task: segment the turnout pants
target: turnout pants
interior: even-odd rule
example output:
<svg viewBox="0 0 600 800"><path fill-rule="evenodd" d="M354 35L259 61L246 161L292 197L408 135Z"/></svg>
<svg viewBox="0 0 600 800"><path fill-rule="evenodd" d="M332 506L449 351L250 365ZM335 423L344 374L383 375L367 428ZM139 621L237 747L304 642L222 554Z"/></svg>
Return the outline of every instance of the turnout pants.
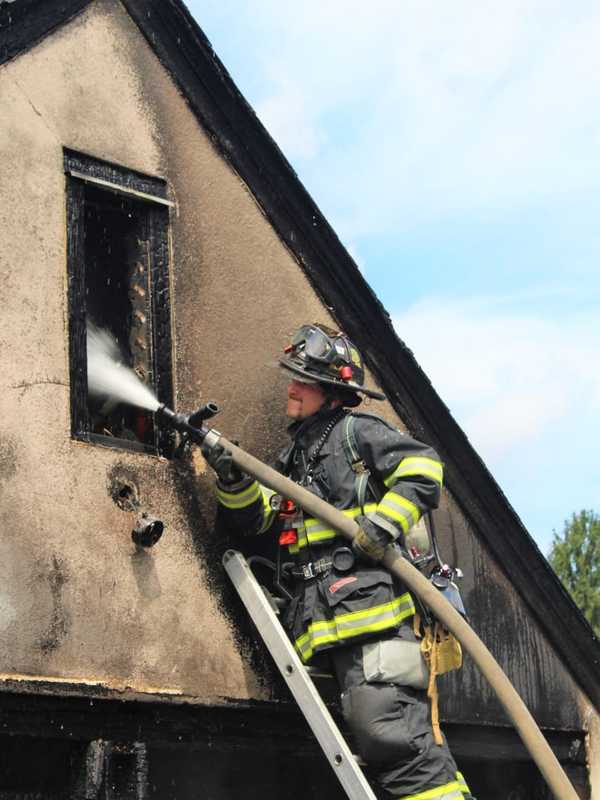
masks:
<svg viewBox="0 0 600 800"><path fill-rule="evenodd" d="M368 766L366 772L381 800L474 800L463 777L459 772L445 740L441 747L435 743L431 727L429 703L425 690L415 689L392 682L367 680L363 663L363 645L353 645L332 650L329 654L342 694L342 712L353 736L358 752Z"/></svg>

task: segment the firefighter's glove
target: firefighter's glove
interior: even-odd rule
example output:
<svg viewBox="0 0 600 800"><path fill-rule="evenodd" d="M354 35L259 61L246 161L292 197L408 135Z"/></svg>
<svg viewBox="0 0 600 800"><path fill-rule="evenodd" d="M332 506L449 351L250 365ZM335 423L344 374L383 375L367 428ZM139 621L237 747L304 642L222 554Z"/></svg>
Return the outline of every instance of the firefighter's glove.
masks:
<svg viewBox="0 0 600 800"><path fill-rule="evenodd" d="M357 557L363 561L372 564L379 563L383 558L386 548L394 540L389 532L379 526L365 516L360 516L355 520L359 526L359 530L353 540L352 545L354 551Z"/></svg>
<svg viewBox="0 0 600 800"><path fill-rule="evenodd" d="M221 445L217 443L211 446L204 444L201 449L202 454L208 463L214 470L220 483L226 486L237 484L244 480L247 476L243 474L233 462L231 452L227 450Z"/></svg>

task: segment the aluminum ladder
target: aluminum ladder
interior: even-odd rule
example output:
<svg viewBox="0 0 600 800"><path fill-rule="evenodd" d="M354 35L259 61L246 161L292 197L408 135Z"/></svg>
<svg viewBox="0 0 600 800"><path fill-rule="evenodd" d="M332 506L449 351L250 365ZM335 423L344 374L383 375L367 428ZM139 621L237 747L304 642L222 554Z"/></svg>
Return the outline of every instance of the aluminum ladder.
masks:
<svg viewBox="0 0 600 800"><path fill-rule="evenodd" d="M254 576L244 556L235 550L227 550L223 557L223 565L271 655L320 745L327 759L350 800L377 800L348 745L320 696L306 667L301 661L279 621L270 601Z"/></svg>

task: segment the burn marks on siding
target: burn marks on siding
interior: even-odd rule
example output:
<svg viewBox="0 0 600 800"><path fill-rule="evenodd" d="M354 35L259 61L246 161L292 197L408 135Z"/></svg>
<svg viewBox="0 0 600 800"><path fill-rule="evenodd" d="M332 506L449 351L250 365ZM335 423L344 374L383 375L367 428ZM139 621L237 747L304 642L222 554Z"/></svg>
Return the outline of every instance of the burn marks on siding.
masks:
<svg viewBox="0 0 600 800"><path fill-rule="evenodd" d="M18 461L17 456L17 445L14 437L3 433L0 437L0 484L11 478L16 474Z"/></svg>
<svg viewBox="0 0 600 800"><path fill-rule="evenodd" d="M65 607L63 594L65 585L69 582L69 575L65 564L63 560L53 555L50 569L46 572L45 577L49 586L51 601L51 608L50 621L47 629L40 638L38 642L39 647L44 655L49 655L60 647L68 635L71 623L71 615Z"/></svg>
<svg viewBox="0 0 600 800"><path fill-rule="evenodd" d="M120 509L124 511L134 511L139 507L140 499L138 485L138 479L136 471L128 467L121 464L116 464L109 471L107 475L107 490L109 495Z"/></svg>
<svg viewBox="0 0 600 800"><path fill-rule="evenodd" d="M260 641L249 617L222 566L222 557L225 551L232 547L248 555L253 552L263 554L260 549L267 539L272 543L272 537L254 537L252 543L245 543L229 533L219 517L214 518L213 488L208 489L208 482L198 479L189 461L182 458L172 461L169 465L178 500L186 518L190 522L191 543L195 557L202 564L204 576L210 593L216 600L219 609L228 620L239 652L243 655L243 666L249 686L257 685L260 691L271 698L285 696L286 691L270 657ZM186 665L186 670L193 672L197 670L192 656ZM206 497L210 502L207 508Z"/></svg>

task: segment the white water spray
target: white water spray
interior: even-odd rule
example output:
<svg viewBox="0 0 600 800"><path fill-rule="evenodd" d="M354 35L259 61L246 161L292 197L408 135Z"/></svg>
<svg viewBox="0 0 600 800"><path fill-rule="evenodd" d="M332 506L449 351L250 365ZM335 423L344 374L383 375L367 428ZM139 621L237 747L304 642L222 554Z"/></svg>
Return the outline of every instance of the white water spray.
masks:
<svg viewBox="0 0 600 800"><path fill-rule="evenodd" d="M133 370L122 363L122 357L117 344L111 335L106 331L98 328L90 323L87 327L87 348L88 392L93 395L108 395L112 400L143 408L155 412L160 405L151 389L142 382Z"/></svg>

